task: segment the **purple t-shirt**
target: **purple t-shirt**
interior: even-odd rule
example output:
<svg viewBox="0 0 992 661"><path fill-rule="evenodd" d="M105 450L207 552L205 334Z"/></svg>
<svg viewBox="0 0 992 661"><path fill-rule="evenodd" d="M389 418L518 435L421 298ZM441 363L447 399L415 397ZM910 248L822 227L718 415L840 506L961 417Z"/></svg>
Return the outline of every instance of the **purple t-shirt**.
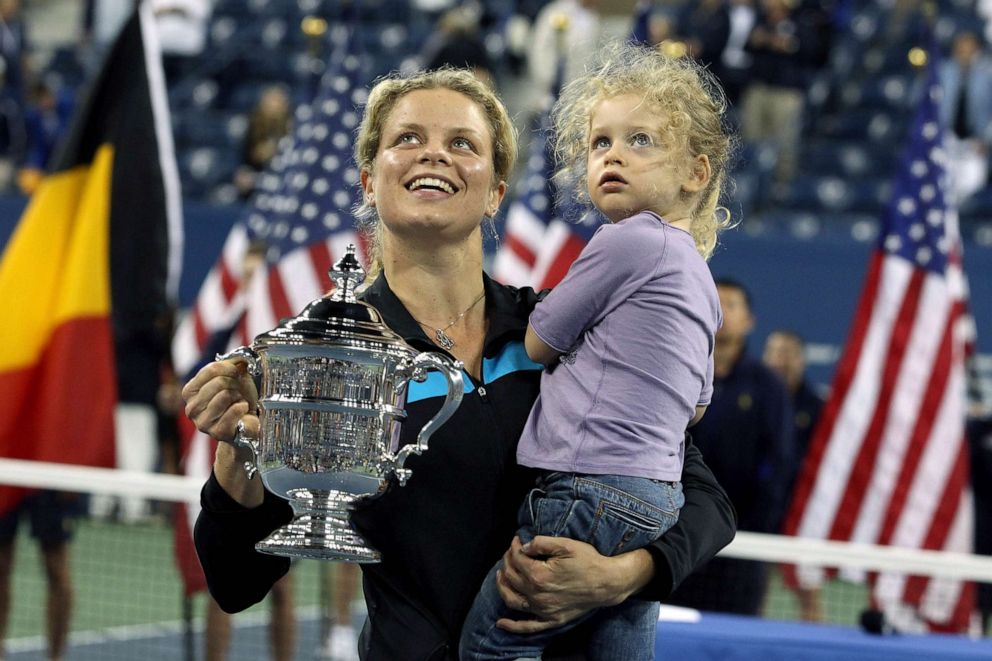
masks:
<svg viewBox="0 0 992 661"><path fill-rule="evenodd" d="M555 367L544 372L539 393L518 446L518 463L548 470L595 474L615 474L671 481L681 480L684 432L698 405L708 405L712 393L714 336L723 319L717 291L706 262L697 252L691 234L669 225L652 212L642 212L615 224L606 224L599 228L560 284L534 309L529 322L542 341L563 354Z"/></svg>

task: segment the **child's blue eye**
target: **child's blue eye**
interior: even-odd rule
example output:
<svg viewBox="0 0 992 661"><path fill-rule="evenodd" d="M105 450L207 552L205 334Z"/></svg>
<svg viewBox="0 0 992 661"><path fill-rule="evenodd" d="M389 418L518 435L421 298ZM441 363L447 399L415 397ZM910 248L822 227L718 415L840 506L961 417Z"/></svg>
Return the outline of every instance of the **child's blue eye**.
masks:
<svg viewBox="0 0 992 661"><path fill-rule="evenodd" d="M610 148L610 140L605 137L599 137L592 140L592 148L595 149Z"/></svg>
<svg viewBox="0 0 992 661"><path fill-rule="evenodd" d="M631 144L638 146L650 146L652 143L651 137L644 133L638 133L631 136L630 140Z"/></svg>

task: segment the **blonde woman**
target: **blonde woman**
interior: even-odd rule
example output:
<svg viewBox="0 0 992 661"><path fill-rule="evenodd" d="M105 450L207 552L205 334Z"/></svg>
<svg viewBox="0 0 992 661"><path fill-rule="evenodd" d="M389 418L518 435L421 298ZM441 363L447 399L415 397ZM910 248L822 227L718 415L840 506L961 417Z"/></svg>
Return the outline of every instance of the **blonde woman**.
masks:
<svg viewBox="0 0 992 661"><path fill-rule="evenodd" d="M487 571L502 554L506 563L500 590L505 602L527 609L532 619L502 623L509 629L521 631L554 627L601 605L620 602L635 593L664 597L695 567L707 560L733 537L734 510L693 447L689 446L683 483L687 503L677 526L649 549L605 558L588 544L567 539L535 538L525 551L514 537L516 506L533 483L534 472L515 464L516 443L538 392L542 366L528 359L523 344L527 318L539 297L531 290L501 286L483 272L482 226L501 206L516 153L516 140L506 109L493 92L464 70L442 70L381 80L371 91L354 149L362 183L361 213L375 245L375 280L361 296L381 312L387 324L417 350L442 350L462 361L470 388L454 416L431 437L431 451L408 460L414 476L403 488L393 486L354 513L352 522L383 555L382 563L362 566L368 617L359 645L365 661L456 661L462 622ZM245 478L240 453L227 443L220 443L210 480L204 488L195 541L211 592L225 610L238 611L262 599L274 581L288 569L289 560L256 553L252 545L292 517L287 503ZM231 441L239 419L256 431L256 388L237 363L222 361L206 366L185 386L186 412L199 428L222 441ZM410 385L401 442L408 442L441 405L443 394Z"/></svg>

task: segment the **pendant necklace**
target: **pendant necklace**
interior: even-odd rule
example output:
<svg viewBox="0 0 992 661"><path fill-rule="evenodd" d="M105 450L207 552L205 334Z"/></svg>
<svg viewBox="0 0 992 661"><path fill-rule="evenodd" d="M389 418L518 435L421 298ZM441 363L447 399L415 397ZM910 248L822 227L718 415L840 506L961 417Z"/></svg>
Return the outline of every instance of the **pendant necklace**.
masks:
<svg viewBox="0 0 992 661"><path fill-rule="evenodd" d="M425 329L433 331L435 342L442 348L449 351L455 346L454 340L445 332L453 326L481 301L485 295L485 289L477 298L463 311L452 321L446 326L442 328L434 327L424 323L414 318L415 321Z"/></svg>

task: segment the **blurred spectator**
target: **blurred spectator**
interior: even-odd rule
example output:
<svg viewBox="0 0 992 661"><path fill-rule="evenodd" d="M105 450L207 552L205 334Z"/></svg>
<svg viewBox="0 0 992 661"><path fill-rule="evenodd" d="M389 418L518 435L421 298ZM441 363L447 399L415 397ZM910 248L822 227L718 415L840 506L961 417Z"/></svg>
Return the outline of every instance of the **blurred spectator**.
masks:
<svg viewBox="0 0 992 661"><path fill-rule="evenodd" d="M806 378L805 344L800 334L790 330L780 329L772 332L767 337L763 354L763 363L781 377L792 400L794 417L794 433L795 461L793 475L794 480L808 449L810 438L823 406L824 400ZM787 491L791 492L791 482Z"/></svg>
<svg viewBox="0 0 992 661"><path fill-rule="evenodd" d="M86 0L83 19L84 40L88 41L96 60L110 44L111 44L135 7L136 0Z"/></svg>
<svg viewBox="0 0 992 661"><path fill-rule="evenodd" d="M730 33L730 8L727 0L701 0L697 2L686 3L679 12L676 26L677 38L686 42L689 55L712 70L720 58L726 47Z"/></svg>
<svg viewBox="0 0 992 661"><path fill-rule="evenodd" d="M272 661L291 661L295 658L296 636L296 625L294 608L292 574L291 570L274 584L269 593L271 602L269 638ZM223 611L213 598L208 596L207 614L205 635L206 661L227 661L230 644L231 632L231 615Z"/></svg>
<svg viewBox="0 0 992 661"><path fill-rule="evenodd" d="M752 57L750 81L743 94L741 112L743 138L750 142L768 141L776 145L778 152L776 179L780 184L790 181L795 172L798 144L802 128L805 93L817 65L823 58L822 35L823 26L817 11L789 0L762 0L756 23L750 34L745 49Z"/></svg>
<svg viewBox="0 0 992 661"><path fill-rule="evenodd" d="M26 138L26 156L24 164L18 175L18 187L23 194L31 195L43 177L54 150L66 133L73 110L74 100L71 90L60 89L53 79L45 79L34 84L32 88L32 97L25 114Z"/></svg>
<svg viewBox="0 0 992 661"><path fill-rule="evenodd" d="M746 353L746 342L754 326L750 296L744 286L733 280L719 278L716 282L724 317L723 325L716 335L714 350L714 391L710 405L701 421L689 430L694 440L737 510L739 529L756 532L778 533L786 504L790 470L793 465L792 406L784 385L777 375ZM728 559L717 557L687 578L671 597L670 603L706 610L756 615L760 612L766 588L767 564L758 562Z"/></svg>
<svg viewBox="0 0 992 661"><path fill-rule="evenodd" d="M425 69L433 69L445 66L450 66L470 69L478 78L491 86L494 84L493 67L480 32L479 18L476 12L466 7L460 7L447 11L439 20L435 30L426 44L421 54Z"/></svg>
<svg viewBox="0 0 992 661"><path fill-rule="evenodd" d="M729 28L727 41L718 61L714 63L714 72L723 84L728 100L732 105L736 105L748 81L752 60L751 55L744 49L757 19L757 14L753 0L729 0L728 14Z"/></svg>
<svg viewBox="0 0 992 661"><path fill-rule="evenodd" d="M328 591L332 600L331 609L331 622L326 637L317 656L323 661L359 661L358 648L358 636L352 621L352 604L358 592L360 577L360 570L357 564L340 562L333 564L325 575L328 582Z"/></svg>
<svg viewBox="0 0 992 661"><path fill-rule="evenodd" d="M6 156L9 161L15 165L19 164L23 158L26 146L26 139L24 121L24 113L26 86L29 70L28 56L29 48L26 28L22 17L20 0L0 0L0 156Z"/></svg>
<svg viewBox="0 0 992 661"><path fill-rule="evenodd" d="M766 340L762 359L764 364L781 377L792 400L793 415L794 463L789 472L788 485L784 493L789 501L808 449L810 438L824 404L824 400L806 379L806 364L804 340L794 331L781 329L771 332ZM807 621L820 622L824 617L819 588L797 590L801 618Z"/></svg>
<svg viewBox="0 0 992 661"><path fill-rule="evenodd" d="M566 57L565 82L572 80L585 69L587 63L595 56L602 39L602 26L598 0L552 0L538 14L533 26L528 62L531 89L533 96L531 107L538 108L552 88L556 75L559 56Z"/></svg>
<svg viewBox="0 0 992 661"><path fill-rule="evenodd" d="M970 447L971 471L971 478L974 491L975 509L975 554L992 555L992 414L979 418L973 418L968 422L967 435ZM982 630L987 632L992 620L992 583L983 583L978 586L978 606L982 621Z"/></svg>
<svg viewBox="0 0 992 661"><path fill-rule="evenodd" d="M161 47L163 64L167 85L171 86L183 76L191 60L202 53L206 42L208 21L212 10L212 0L153 0L152 5L156 19Z"/></svg>
<svg viewBox="0 0 992 661"><path fill-rule="evenodd" d="M992 144L992 58L983 52L979 37L974 32L964 31L954 38L951 57L942 63L940 80L943 91L940 108L941 118L948 131L949 175L956 202L960 202L985 186L988 179L989 149Z"/></svg>
<svg viewBox="0 0 992 661"><path fill-rule="evenodd" d="M31 534L39 543L47 584L46 631L49 661L60 661L64 660L74 597L73 583L71 575L69 545L74 533L77 519L85 509L85 497L78 494L57 491L41 490L26 496L15 509L0 518L0 658L4 657L2 645L5 640L11 603L11 571L14 563L16 531L22 517L30 518Z"/></svg>
<svg viewBox="0 0 992 661"><path fill-rule="evenodd" d="M254 109L250 114L243 147L242 163L235 174L235 185L243 199L249 198L254 190L257 177L266 168L270 161L277 153L279 141L289 133L291 124L289 95L282 85L273 85L264 89Z"/></svg>

